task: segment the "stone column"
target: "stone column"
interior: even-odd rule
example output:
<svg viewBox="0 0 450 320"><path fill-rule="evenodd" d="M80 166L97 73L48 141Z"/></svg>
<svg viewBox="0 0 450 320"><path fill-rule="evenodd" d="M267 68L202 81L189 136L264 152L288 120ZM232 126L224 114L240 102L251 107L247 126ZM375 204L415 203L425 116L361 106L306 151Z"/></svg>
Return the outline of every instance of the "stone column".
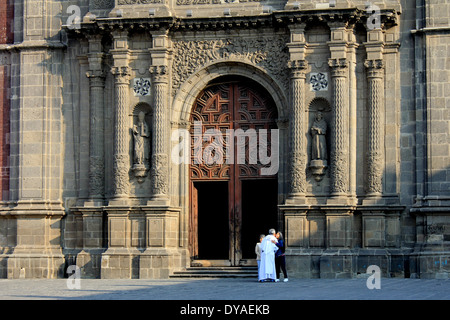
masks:
<svg viewBox="0 0 450 320"><path fill-rule="evenodd" d="M102 65L103 53L91 53L88 56L90 70L86 74L89 79L90 91L90 114L89 161L89 204L98 205L103 205L104 189L104 168L104 117L104 97L105 75L102 69Z"/></svg>
<svg viewBox="0 0 450 320"><path fill-rule="evenodd" d="M169 124L167 116L167 108L166 104L168 88L168 68L164 65L150 66L150 72L153 76L154 108L153 120L152 149L151 179L152 187L152 201L162 201L164 202L168 200L169 185L168 176L168 161L167 140Z"/></svg>
<svg viewBox="0 0 450 320"><path fill-rule="evenodd" d="M306 168L307 158L305 138L305 132L306 132L304 119L305 115L305 85L307 62L304 60L295 60L288 63L291 73L290 103L291 107L290 114L290 141L291 147L290 160L290 166L289 170L290 174L290 186L289 195L290 201L294 200L296 202L305 197L306 187Z"/></svg>
<svg viewBox="0 0 450 320"><path fill-rule="evenodd" d="M383 192L382 182L384 162L382 121L381 115L382 115L384 95L384 65L383 60L366 60L365 65L367 69L368 85L368 139L367 162L367 195L374 196L379 195Z"/></svg>
<svg viewBox="0 0 450 320"><path fill-rule="evenodd" d="M348 146L349 142L348 137L348 88L347 84L348 64L345 58L329 59L329 65L331 69L331 73L333 90L333 114L331 150L330 154L331 166L331 196L336 197L347 195L348 189L348 161L349 150Z"/></svg>
<svg viewBox="0 0 450 320"><path fill-rule="evenodd" d="M130 68L126 66L121 66L119 67L113 67L111 71L114 76L115 86L115 103L114 144L113 167L114 172L113 185L114 199L117 200L128 198L129 188L129 171L130 167L129 144L128 106L128 95L130 79Z"/></svg>

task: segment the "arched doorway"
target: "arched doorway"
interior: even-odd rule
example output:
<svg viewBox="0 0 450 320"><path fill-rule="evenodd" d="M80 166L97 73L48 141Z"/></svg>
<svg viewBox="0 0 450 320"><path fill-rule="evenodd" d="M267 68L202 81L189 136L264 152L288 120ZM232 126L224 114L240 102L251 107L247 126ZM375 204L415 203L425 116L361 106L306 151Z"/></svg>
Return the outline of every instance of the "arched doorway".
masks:
<svg viewBox="0 0 450 320"><path fill-rule="evenodd" d="M254 248L260 234L265 233L272 227L276 227L277 219L277 169L274 165L274 160L278 161L278 134L276 125L277 111L274 101L264 88L250 78L236 77L220 77L212 82L197 96L191 112L191 153L192 157L190 167L190 202L189 245L193 265L234 266L256 264ZM266 172L269 167L274 170Z"/></svg>

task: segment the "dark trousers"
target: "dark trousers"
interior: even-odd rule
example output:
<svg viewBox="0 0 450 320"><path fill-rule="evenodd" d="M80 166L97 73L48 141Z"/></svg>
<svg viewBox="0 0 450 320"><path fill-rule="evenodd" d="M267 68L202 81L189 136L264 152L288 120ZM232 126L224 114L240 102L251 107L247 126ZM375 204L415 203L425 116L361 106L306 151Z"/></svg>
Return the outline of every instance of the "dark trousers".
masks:
<svg viewBox="0 0 450 320"><path fill-rule="evenodd" d="M286 268L285 255L282 255L275 258L276 270L276 275L277 279L279 278L280 270L281 269L283 273L284 277L284 278L288 278Z"/></svg>

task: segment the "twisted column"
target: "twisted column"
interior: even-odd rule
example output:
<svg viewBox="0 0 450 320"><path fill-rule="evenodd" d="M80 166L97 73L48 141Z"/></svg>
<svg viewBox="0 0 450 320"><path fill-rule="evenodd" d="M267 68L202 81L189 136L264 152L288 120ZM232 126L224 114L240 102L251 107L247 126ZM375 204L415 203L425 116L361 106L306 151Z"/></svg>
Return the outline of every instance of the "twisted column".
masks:
<svg viewBox="0 0 450 320"><path fill-rule="evenodd" d="M151 175L153 199L166 199L168 195L168 163L167 140L168 121L167 120L167 109L166 105L168 80L168 67L163 65L161 66L150 66L150 72L153 76L154 104L152 146L152 160Z"/></svg>
<svg viewBox="0 0 450 320"><path fill-rule="evenodd" d="M90 142L89 146L90 150L89 159L89 198L92 200L99 200L103 199L104 193L104 180L105 176L104 171L104 143L103 139L104 127L104 96L105 76L102 70L89 70L86 75L89 79L90 89Z"/></svg>
<svg viewBox="0 0 450 320"><path fill-rule="evenodd" d="M307 62L304 60L296 60L288 62L288 66L291 70L290 91L291 118L290 123L291 158L289 172L290 170L290 192L289 197L294 198L304 196L306 189L306 169L307 157L305 139L305 129L304 125L305 107L305 85Z"/></svg>
<svg viewBox="0 0 450 320"><path fill-rule="evenodd" d="M333 118L331 138L332 139L330 156L331 164L330 168L331 182L331 196L337 196L347 194L348 188L348 158L349 152L348 143L349 145L348 136L348 103L347 99L348 91L347 82L348 64L346 59L330 59L329 62L333 86Z"/></svg>
<svg viewBox="0 0 450 320"><path fill-rule="evenodd" d="M368 170L367 173L367 194L371 195L382 194L383 159L382 138L383 140L381 121L381 113L383 108L384 86L384 65L383 60L366 60L365 65L367 69L368 85L368 117L369 121L368 126L368 140L367 163Z"/></svg>
<svg viewBox="0 0 450 320"><path fill-rule="evenodd" d="M114 150L113 167L114 173L113 186L114 198L122 198L127 196L129 192L129 170L130 166L129 149L128 103L128 92L130 80L130 67L113 67L111 71L114 76L115 84L115 119L114 142Z"/></svg>

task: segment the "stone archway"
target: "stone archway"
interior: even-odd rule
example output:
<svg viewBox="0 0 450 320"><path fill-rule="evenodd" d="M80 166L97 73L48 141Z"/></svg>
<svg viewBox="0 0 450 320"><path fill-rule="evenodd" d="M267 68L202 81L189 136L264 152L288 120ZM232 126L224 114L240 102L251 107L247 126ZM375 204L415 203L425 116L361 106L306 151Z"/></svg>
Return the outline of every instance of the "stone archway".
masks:
<svg viewBox="0 0 450 320"><path fill-rule="evenodd" d="M201 264L206 260L208 265L236 266L254 264L254 247L259 235L276 226L277 220L277 168L267 175L267 164L273 168L273 163L264 163L262 155L270 155L272 161L276 153L278 167L278 131L276 123L277 113L275 104L269 93L254 80L236 76L218 77L206 86L195 100L191 114L192 159L189 170L190 188L189 239L191 257L196 265Z"/></svg>
<svg viewBox="0 0 450 320"><path fill-rule="evenodd" d="M277 115L276 122L279 129L279 138L280 158L285 157L287 146L287 135L288 99L287 92L283 85L269 74L262 68L250 63L241 60L237 61L229 60L218 60L200 69L189 77L177 90L172 102L172 109L171 120L173 130L182 129L188 129L191 125L190 118L192 109L197 98L202 91L210 83L223 76L234 77L244 77L252 80L258 83L267 93L272 98L277 111ZM181 238L187 249L188 247L190 233L189 226L189 214L192 209L191 204L191 181L189 177L189 165L179 165L176 169L171 171L173 188L181 191L180 206L183 208L181 216ZM274 188L278 190L278 194L275 190L275 195L286 193L285 187L286 163L280 161L276 184ZM278 225L282 222L282 218L277 215ZM262 234L268 230L261 230Z"/></svg>

